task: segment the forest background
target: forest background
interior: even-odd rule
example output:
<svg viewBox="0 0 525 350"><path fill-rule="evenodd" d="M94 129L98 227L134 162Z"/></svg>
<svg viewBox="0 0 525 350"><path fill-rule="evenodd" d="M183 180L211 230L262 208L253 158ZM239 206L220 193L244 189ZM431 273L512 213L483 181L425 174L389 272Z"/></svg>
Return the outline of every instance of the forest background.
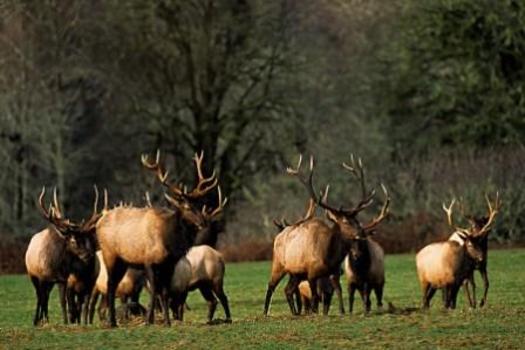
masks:
<svg viewBox="0 0 525 350"><path fill-rule="evenodd" d="M223 191L230 199L223 220L216 225L208 242L219 245L229 260L268 259L271 255L271 241L277 232L271 221L283 217L292 222L303 214L308 194L297 180L285 175L286 166L295 164L299 154L316 156L316 187L331 184L330 203L346 205L358 199L360 187L340 166L352 153L362 158L369 187L384 183L392 196L391 215L376 234L388 253L413 251L450 233L440 204L461 197L467 212L480 215L486 212L485 194L500 193L504 206L491 236L492 245L517 245L524 240L525 196L521 188L525 178L525 1L511 0L163 0L95 0L0 0L0 272L23 271L22 256L30 236L46 225L34 203L42 186L57 187L67 215L77 219L89 214L93 196L92 185L108 189L111 203L130 202L142 207L146 190L156 205L164 205L160 184L140 165L140 155L160 149L174 179L190 184L194 180L193 153L204 150L206 173L216 169ZM217 198L206 199L213 205Z"/></svg>

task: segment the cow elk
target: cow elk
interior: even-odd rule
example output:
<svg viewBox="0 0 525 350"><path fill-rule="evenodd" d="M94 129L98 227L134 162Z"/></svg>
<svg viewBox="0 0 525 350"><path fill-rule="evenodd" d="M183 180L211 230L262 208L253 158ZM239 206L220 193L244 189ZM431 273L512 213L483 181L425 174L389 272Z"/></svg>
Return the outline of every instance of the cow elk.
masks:
<svg viewBox="0 0 525 350"><path fill-rule="evenodd" d="M488 218L482 228L473 227L466 229L454 226L452 216L455 200L452 201L449 207L442 206L447 213L449 225L455 227L455 231L460 232L462 239L462 244L454 239L430 244L421 249L416 256L416 264L418 276L423 295L423 308L428 308L435 291L440 288L444 289L445 308L456 308L456 299L458 291L464 281L471 276L476 265L482 263L484 257L482 245L499 211L501 203L497 194L493 204L487 197L488 209Z"/></svg>
<svg viewBox="0 0 525 350"><path fill-rule="evenodd" d="M48 305L50 292L55 283L59 284L60 301L64 323L68 324L66 300L66 286L70 274L82 274L86 266L90 266L94 256L96 245L94 228L101 214L97 212L98 192L95 187L95 201L93 215L87 220L80 223L74 223L64 217L62 213L55 188L52 202L47 210L43 202L45 194L44 187L38 199L38 205L44 217L50 224L47 228L34 235L29 244L25 256L25 261L28 274L35 288L37 303L33 323L35 325L48 320ZM70 311L76 312L76 309Z"/></svg>
<svg viewBox="0 0 525 350"><path fill-rule="evenodd" d="M370 224L363 226L356 218L357 214L372 204L376 192L372 191L365 196L353 208L334 208L326 203L327 188L322 196L318 197L313 185L313 173L314 165L313 156L310 160L310 168L308 178L303 177L299 171L302 160L301 156L295 169L288 168L286 172L297 177L305 186L314 202L326 210L329 218L334 224L330 227L320 219L314 218L286 227L276 237L274 241L271 276L268 285L265 301L264 314L267 315L273 292L280 281L286 274L290 274L290 281L285 290L289 306L293 314L297 314L293 299L294 292L302 280L308 280L312 296L312 311L317 313L319 298L316 287L319 277L329 277L338 297L340 304L340 313L343 313L341 288L339 282L340 266L357 235L366 236L366 230L372 230L385 216L381 215ZM387 211L389 201L388 196L381 212ZM324 315L328 312L328 304L324 303L323 308Z"/></svg>
<svg viewBox="0 0 525 350"><path fill-rule="evenodd" d="M161 152L157 152L156 162L151 163L146 155L142 155L142 164L147 168L155 172L159 180L168 190L169 194L164 194L173 209L153 207L137 208L118 207L106 212L97 224L97 235L105 264L108 272L108 284L107 288L108 296L110 326L116 327L115 306L115 294L117 286L129 266L144 268L151 290L151 297L146 322L151 325L154 321L154 310L155 300L159 295L164 316L164 325L170 325L168 309L168 301L170 282L174 267L180 258L184 256L193 242L193 237L189 237L180 229L183 221L201 229L207 225L216 212L221 210L224 203L220 203L218 208L214 210L208 210L204 207L198 209L195 204L199 199L217 187L218 181L214 173L206 179L202 173L201 167L203 155L195 155L194 159L198 177L198 183L192 191L188 192L186 186L170 184L167 180L168 174L159 163Z"/></svg>
<svg viewBox="0 0 525 350"><path fill-rule="evenodd" d="M180 259L175 268L171 283L171 299L170 306L176 319L182 321L185 303L188 292L198 289L208 304L208 323L212 323L217 303L218 298L224 310L227 323L231 322L231 316L227 297L223 290L223 286L225 270L225 264L222 254L207 245L193 246L184 257Z"/></svg>

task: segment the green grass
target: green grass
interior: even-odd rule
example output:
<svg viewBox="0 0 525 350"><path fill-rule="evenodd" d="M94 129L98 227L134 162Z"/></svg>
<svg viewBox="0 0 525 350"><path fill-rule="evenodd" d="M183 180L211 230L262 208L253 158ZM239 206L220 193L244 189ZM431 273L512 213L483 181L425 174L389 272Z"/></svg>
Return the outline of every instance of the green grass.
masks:
<svg viewBox="0 0 525 350"><path fill-rule="evenodd" d="M120 348L132 349L149 347L166 349L179 348L249 348L278 349L351 347L358 348L474 348L525 348L525 294L523 288L525 284L525 250L490 251L489 272L491 283L488 306L483 309L470 310L466 307L461 292L457 311L442 311L440 293L435 296L432 309L427 312L415 312L407 315L373 312L367 316L363 316L361 301L357 302L354 314L341 316L335 314L336 308L332 308L330 316L290 316L282 290L285 280L275 294L269 318L262 316L263 303L269 271L269 262L231 264L227 266L226 291L229 297L234 323L211 326L205 325L206 305L198 293L193 293L188 300L192 310L185 312L185 323L174 323L169 329L161 325L145 326L138 322L110 330L97 323L92 326L65 326L60 323L60 312L55 288L50 303L50 324L36 328L31 325L35 301L33 288L26 276L0 276L0 298L3 302L0 312L0 349L37 349L50 348L97 349ZM398 307L416 307L420 300L420 293L416 278L413 255L387 256L387 283L385 289L385 299ZM224 317L220 305L216 317ZM478 279L478 295L482 288Z"/></svg>

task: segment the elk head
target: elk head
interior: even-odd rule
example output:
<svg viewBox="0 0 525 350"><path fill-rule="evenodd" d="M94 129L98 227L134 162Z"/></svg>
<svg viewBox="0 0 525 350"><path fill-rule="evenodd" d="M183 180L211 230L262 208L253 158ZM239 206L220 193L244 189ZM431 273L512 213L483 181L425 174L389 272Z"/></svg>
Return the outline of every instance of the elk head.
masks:
<svg viewBox="0 0 525 350"><path fill-rule="evenodd" d="M308 191L311 199L320 206L325 209L327 217L339 228L345 238L352 240L365 240L367 236L374 233L378 224L385 219L388 214L388 210L390 199L386 188L382 185L385 196L385 201L381 210L380 214L369 223L363 224L358 220L357 215L372 204L375 194L375 190L367 192L365 184L364 171L360 158L356 164L353 154L350 165L343 163L343 167L350 172L360 180L362 193L362 197L355 206L335 208L327 203L329 188L328 185L318 198L313 185L313 178L314 160L312 156L310 160L309 172L307 178L300 174L300 170L302 159L301 155L295 169L291 168L287 168L287 173L296 177L304 184Z"/></svg>
<svg viewBox="0 0 525 350"><path fill-rule="evenodd" d="M179 211L184 219L196 226L198 230L208 228L210 222L218 218L227 202L227 197L223 201L221 190L215 172L209 177L203 176L202 168L203 152L194 155L194 159L198 180L197 185L190 192L186 186L181 183L177 184L169 183L168 178L169 171L164 170L160 160L160 151L157 151L155 162L150 161L148 155L142 155L141 158L143 166L150 170L155 172L159 181L167 188L169 193L165 193L165 197L168 202ZM218 207L208 209L205 205L198 209L198 204L201 199L215 188L217 188L218 194Z"/></svg>
<svg viewBox="0 0 525 350"><path fill-rule="evenodd" d="M487 216L479 217L475 217L471 215L465 215L463 205L461 205L461 211L463 215L470 223L470 227L464 228L455 225L453 221L453 208L456 203L456 199L453 199L448 207L443 204L443 210L446 211L448 224L457 232L458 232L465 241L465 245L467 252L474 260L479 262L485 259L485 253L480 246L481 242L486 241L492 225L501 207L501 202L499 198L499 194L497 191L496 198L492 204L487 194L485 197L488 208Z"/></svg>
<svg viewBox="0 0 525 350"><path fill-rule="evenodd" d="M96 242L95 229L98 219L102 216L102 212L97 212L98 201L99 195L97 187L95 185L95 199L93 207L93 212L91 216L87 221L83 220L79 223L75 223L70 220L65 218L61 209L57 194L56 187L53 193L53 200L49 205L47 210L44 204L44 199L46 190L44 186L38 200L38 205L45 219L55 228L58 235L65 240L67 250L84 261L88 261L94 255L96 248Z"/></svg>

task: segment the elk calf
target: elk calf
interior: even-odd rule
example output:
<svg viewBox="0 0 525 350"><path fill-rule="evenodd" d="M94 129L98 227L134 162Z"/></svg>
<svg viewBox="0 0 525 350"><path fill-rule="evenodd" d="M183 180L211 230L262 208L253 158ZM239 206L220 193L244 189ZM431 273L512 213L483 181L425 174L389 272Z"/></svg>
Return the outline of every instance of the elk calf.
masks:
<svg viewBox="0 0 525 350"><path fill-rule="evenodd" d="M81 272L79 268L88 264L93 257L96 245L94 231L95 225L101 215L97 213L98 193L95 188L96 193L94 211L90 219L79 224L72 223L69 219L63 217L55 190L52 203L46 210L43 200L45 193L44 187L37 201L45 219L51 223L49 227L34 235L29 244L25 256L26 269L35 289L37 301L33 322L34 326L43 321L48 321L48 304L50 291L56 282L59 286L60 301L64 323L68 324L66 300L66 283L71 273Z"/></svg>
<svg viewBox="0 0 525 350"><path fill-rule="evenodd" d="M184 306L188 292L198 289L208 304L208 323L212 322L216 307L218 298L224 310L226 318L226 322L231 322L231 318L227 296L224 292L223 288L225 269L225 264L222 254L214 249L206 245L193 246L184 257L180 259L176 266L171 285L171 301L170 306L176 318L182 322Z"/></svg>
<svg viewBox="0 0 525 350"><path fill-rule="evenodd" d="M465 279L471 275L475 266L483 260L483 252L480 243L490 231L490 227L494 220L499 210L501 204L497 195L493 206L487 197L489 212L487 223L480 230L464 229L456 227L456 231L460 231L464 236L464 243L462 244L453 240L430 244L420 250L416 256L416 264L418 277L423 294L423 307L428 309L431 300L436 290L443 287L445 294L445 307L454 309L456 306L456 299L458 291ZM452 216L452 209L455 201L453 200L450 206L447 208L443 206L448 215L449 224L453 227Z"/></svg>

